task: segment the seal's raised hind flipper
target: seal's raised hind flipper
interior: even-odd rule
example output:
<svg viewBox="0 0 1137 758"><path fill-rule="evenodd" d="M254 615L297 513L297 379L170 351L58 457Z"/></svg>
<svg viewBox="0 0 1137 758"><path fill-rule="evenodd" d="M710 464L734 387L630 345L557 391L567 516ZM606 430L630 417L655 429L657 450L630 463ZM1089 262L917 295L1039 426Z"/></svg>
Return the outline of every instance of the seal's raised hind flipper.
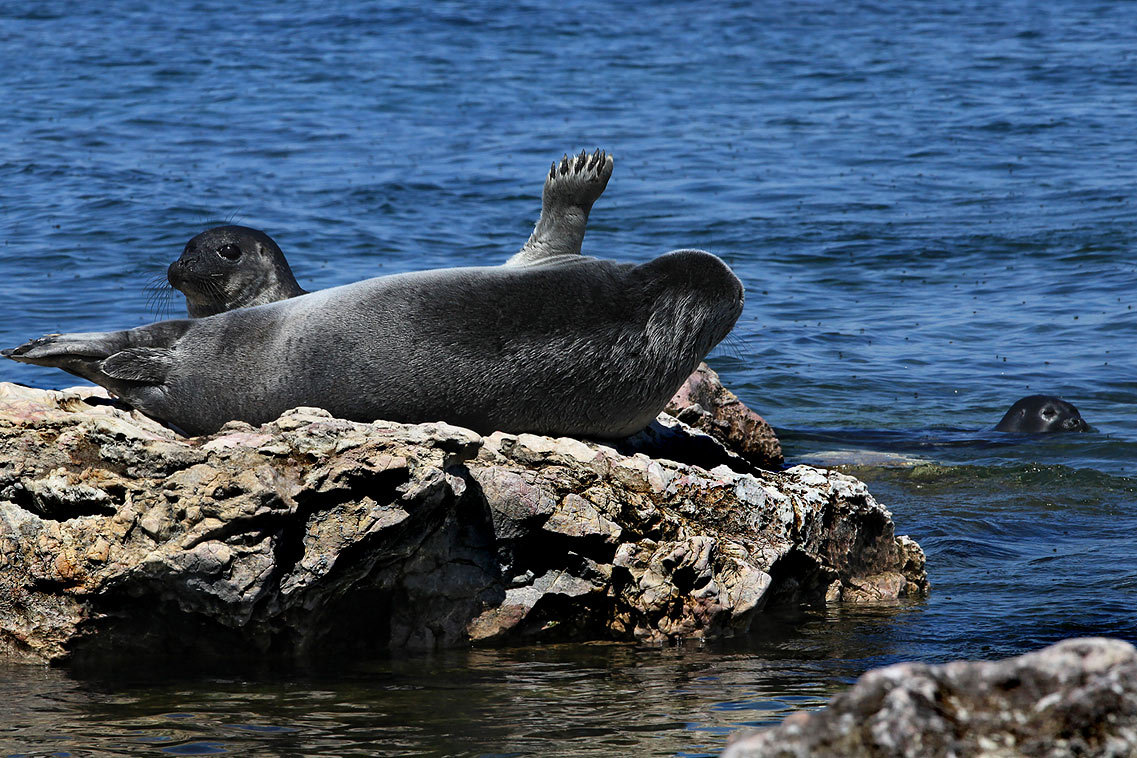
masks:
<svg viewBox="0 0 1137 758"><path fill-rule="evenodd" d="M559 164L553 163L544 185L542 211L532 234L523 248L506 262L506 266L543 265L552 259L570 255L579 255L591 207L605 189L613 170L613 157L598 149L590 155L583 151L575 157L564 156Z"/></svg>

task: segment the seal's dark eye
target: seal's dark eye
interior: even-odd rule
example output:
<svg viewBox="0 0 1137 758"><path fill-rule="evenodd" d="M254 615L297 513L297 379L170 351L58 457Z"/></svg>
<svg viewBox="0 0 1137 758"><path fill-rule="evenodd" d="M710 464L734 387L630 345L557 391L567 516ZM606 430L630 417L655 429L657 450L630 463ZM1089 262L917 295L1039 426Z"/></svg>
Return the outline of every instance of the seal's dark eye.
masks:
<svg viewBox="0 0 1137 758"><path fill-rule="evenodd" d="M222 257L229 260L237 260L241 255L241 251L238 245L234 244L228 244L219 248L217 252Z"/></svg>

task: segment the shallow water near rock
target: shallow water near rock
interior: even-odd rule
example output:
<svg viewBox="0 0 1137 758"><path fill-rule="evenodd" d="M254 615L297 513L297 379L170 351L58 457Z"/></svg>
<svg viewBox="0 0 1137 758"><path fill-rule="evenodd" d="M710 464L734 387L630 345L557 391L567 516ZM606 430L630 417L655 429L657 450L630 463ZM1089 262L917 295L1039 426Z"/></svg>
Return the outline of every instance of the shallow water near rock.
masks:
<svg viewBox="0 0 1137 758"><path fill-rule="evenodd" d="M124 5L3 4L0 13L5 96L0 101L0 347L51 332L123 328L182 313L180 300L144 289L203 227L229 219L270 232L307 289L419 268L500 263L523 244L537 215L543 174L560 152L601 146L616 155L615 175L592 214L585 253L637 261L686 245L719 253L747 285L747 308L734 333L709 361L730 387L778 428L788 461L846 462L926 552L933 593L925 603L880 608L834 607L768 618L744 641L670 649L575 645L264 665L226 663L207 671L123 664L88 672L0 666L0 755L246 754L269 755L716 755L732 729L775 722L792 710L817 707L868 668L901 660L1007 657L1072 635L1107 634L1137 642L1137 398L1134 170L1133 9L1120 2L965 3L938 10L827 2L705 8L651 2L620 12L587 1L549 12L532 5L446 4L412 8L372 2L339 9L293 0L267 8L141 1ZM1076 404L1097 433L1032 438L989 432L1015 398L1054 393ZM75 384L68 375L4 361L0 379L50 388Z"/></svg>

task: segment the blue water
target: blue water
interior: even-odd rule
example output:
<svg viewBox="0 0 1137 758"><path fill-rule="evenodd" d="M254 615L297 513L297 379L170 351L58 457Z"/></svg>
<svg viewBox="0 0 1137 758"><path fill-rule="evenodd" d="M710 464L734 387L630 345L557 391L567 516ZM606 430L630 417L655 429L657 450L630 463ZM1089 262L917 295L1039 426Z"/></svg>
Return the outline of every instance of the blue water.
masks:
<svg viewBox="0 0 1137 758"><path fill-rule="evenodd" d="M101 673L0 669L0 755L210 753L359 755L716 754L732 729L814 706L875 664L1013 655L1073 634L1111 634L1137 642L1137 401L1136 312L1137 15L1129 3L1056 0L906 4L818 1L703 5L649 1L617 10L593 0L547 8L535 3L135 2L0 4L0 347L49 332L125 328L180 312L180 303L147 291L193 234L227 219L270 232L309 290L407 269L500 263L523 244L538 213L543 172L561 152L602 147L615 154L615 175L592 214L585 253L640 262L675 247L704 247L728 260L747 286L747 308L731 339L711 357L723 380L778 428L789 460L847 460L927 552L934 591L928 602L889 608L833 608L760 623L750 641L666 650L597 646L449 652L421 659L331 663L310 671ZM1098 432L1030 440L987 432L1015 398L1043 391L1072 400ZM0 379L56 388L76 383L66 374L4 362ZM879 466L868 452L915 465Z"/></svg>

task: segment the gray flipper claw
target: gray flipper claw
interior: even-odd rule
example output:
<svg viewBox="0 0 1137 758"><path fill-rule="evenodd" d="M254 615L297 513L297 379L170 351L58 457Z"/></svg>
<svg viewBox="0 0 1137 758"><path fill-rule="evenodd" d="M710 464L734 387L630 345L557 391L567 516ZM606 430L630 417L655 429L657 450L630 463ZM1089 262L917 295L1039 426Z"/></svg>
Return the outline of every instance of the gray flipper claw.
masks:
<svg viewBox="0 0 1137 758"><path fill-rule="evenodd" d="M611 176L614 164L612 157L599 148L590 154L586 150L572 157L565 154L560 161L552 164L543 189L543 202L541 215L530 238L521 251L509 259L505 265L529 265L543 263L548 259L568 255L579 255L591 207L604 191Z"/></svg>

